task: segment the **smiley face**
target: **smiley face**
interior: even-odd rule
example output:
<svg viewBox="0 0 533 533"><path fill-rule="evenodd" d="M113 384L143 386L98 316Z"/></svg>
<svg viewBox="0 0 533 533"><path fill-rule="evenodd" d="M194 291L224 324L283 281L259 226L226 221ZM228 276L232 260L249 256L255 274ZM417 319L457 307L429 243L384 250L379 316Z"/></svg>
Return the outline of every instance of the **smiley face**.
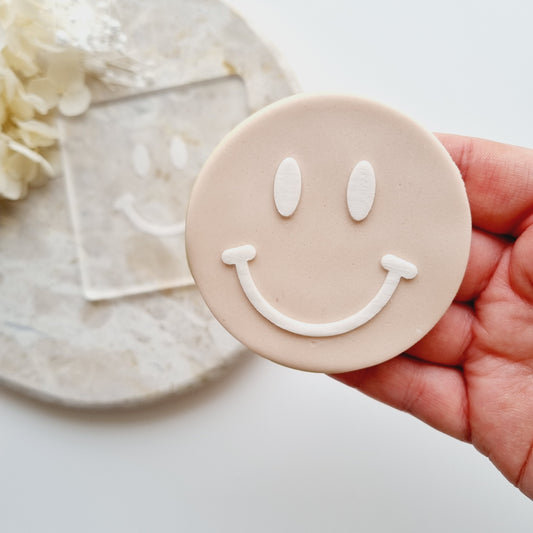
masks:
<svg viewBox="0 0 533 533"><path fill-rule="evenodd" d="M196 182L189 205L186 240L189 264L196 283L212 312L235 337L257 352L281 364L307 370L337 372L373 365L403 352L430 330L449 306L459 286L468 258L471 222L465 191L459 172L437 139L410 119L380 104L352 96L295 96L260 111L231 132L212 155Z"/></svg>
<svg viewBox="0 0 533 533"><path fill-rule="evenodd" d="M417 274L416 266L394 255L389 254L382 256L381 265L388 273L381 287L372 300L363 308L345 318L331 322L313 323L301 321L288 316L278 310L264 298L258 289L251 275L248 263L256 257L256 248L252 245L249 244L225 250L220 258L227 265L234 265L242 290L255 309L265 318L282 329L300 335L312 337L328 337L344 334L365 324L380 312L390 300L396 290L401 279L413 279ZM354 168L347 186L347 206L354 221L362 221L367 217L375 197L375 176L372 165L366 161L361 161ZM292 158L286 158L281 163L274 178L274 198L277 211L283 217L291 217L299 202L301 194L301 174L297 162Z"/></svg>
<svg viewBox="0 0 533 533"><path fill-rule="evenodd" d="M184 220L173 224L159 224L156 222L148 220L138 211L135 205L135 196L127 192L122 194L115 200L113 205L116 211L122 212L134 227L144 233L159 237L180 235L184 232L185 226ZM133 167L137 175L143 178L150 177L151 160L150 153L146 145L137 142L132 151L132 157ZM179 171L183 171L186 167L188 159L188 149L186 144L180 136L174 135L170 141L169 158L174 168Z"/></svg>

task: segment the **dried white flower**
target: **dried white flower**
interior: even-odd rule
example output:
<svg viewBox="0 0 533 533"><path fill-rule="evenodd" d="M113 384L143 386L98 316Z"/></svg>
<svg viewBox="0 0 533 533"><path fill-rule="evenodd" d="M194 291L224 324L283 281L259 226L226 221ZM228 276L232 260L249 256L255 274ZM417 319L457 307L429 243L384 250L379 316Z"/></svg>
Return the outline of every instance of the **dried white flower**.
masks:
<svg viewBox="0 0 533 533"><path fill-rule="evenodd" d="M0 195L10 199L18 199L25 196L30 186L44 183L43 175L53 176L54 170L43 154L43 149L53 146L57 140L57 132L50 124L51 112L66 98L68 115L84 112L90 103L90 92L86 86L82 51L58 46L56 36L58 22L52 15L49 2L36 0L0 0L0 122L1 128L0 151ZM81 93L80 103L71 95Z"/></svg>
<svg viewBox="0 0 533 533"><path fill-rule="evenodd" d="M87 0L0 0L0 196L14 200L25 197L29 187L44 184L46 176L54 176L54 169L48 158L52 157L49 147L54 147L58 137L56 130L50 123L56 110L67 116L76 116L86 111L91 101L91 93L85 82L90 55L108 52L112 58L121 50L126 38L121 31L119 22L108 14L111 0L94 3ZM107 60L103 56L98 61L104 66ZM101 79L110 74L104 68Z"/></svg>

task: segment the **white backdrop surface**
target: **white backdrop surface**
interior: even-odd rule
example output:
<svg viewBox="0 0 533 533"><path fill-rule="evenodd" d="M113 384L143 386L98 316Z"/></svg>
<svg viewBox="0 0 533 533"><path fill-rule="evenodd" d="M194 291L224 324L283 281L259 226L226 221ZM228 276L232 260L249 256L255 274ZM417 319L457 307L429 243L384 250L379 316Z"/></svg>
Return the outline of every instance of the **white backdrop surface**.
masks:
<svg viewBox="0 0 533 533"><path fill-rule="evenodd" d="M197 533L222 532L410 532L531 532L533 527L533 504L503 478L490 462L471 447L435 431L409 416L386 407L323 376L289 370L251 355L240 361L225 377L193 393L142 409L102 413L81 412L44 405L0 389L0 533L170 532ZM531 32L533 4L519 0L495 1L451 0L447 2L376 0L364 2L357 0L230 0L252 25L281 51L306 90L353 92L378 99L408 113L431 130L473 135L533 147L533 39Z"/></svg>

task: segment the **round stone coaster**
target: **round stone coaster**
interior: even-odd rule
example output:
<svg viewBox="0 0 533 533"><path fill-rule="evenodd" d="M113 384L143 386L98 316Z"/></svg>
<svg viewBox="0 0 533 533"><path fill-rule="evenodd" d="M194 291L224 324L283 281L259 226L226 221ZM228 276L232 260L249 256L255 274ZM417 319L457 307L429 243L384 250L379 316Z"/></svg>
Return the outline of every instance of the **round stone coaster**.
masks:
<svg viewBox="0 0 533 533"><path fill-rule="evenodd" d="M117 16L132 48L135 67L145 66L147 83L143 86L108 86L92 83L93 104L81 117L59 120L65 174L18 202L0 201L0 382L32 395L65 404L90 407L140 403L195 386L224 369L244 348L214 320L192 283L185 257L183 226L191 184L212 149L228 131L250 113L295 91L296 86L273 52L224 4L215 0L130 0L117 4Z"/></svg>
<svg viewBox="0 0 533 533"><path fill-rule="evenodd" d="M373 365L400 354L424 336L433 327L452 302L462 280L469 255L471 224L469 206L461 175L446 150L432 134L407 117L379 103L351 96L297 95L266 107L235 128L213 152L194 186L188 211L186 241L190 268L199 289L211 311L231 334L256 352L283 365L311 371L342 372Z"/></svg>

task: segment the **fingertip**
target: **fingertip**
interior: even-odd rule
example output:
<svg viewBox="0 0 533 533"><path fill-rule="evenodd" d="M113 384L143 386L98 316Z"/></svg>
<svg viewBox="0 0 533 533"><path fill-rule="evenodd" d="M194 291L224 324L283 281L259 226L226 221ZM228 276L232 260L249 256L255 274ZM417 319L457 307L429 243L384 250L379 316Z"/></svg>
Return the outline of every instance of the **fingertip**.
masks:
<svg viewBox="0 0 533 533"><path fill-rule="evenodd" d="M437 137L449 153L460 171L464 181L470 204L474 226L496 234L516 235L526 219L530 216L533 205L533 190L531 180L533 173L533 150L526 148L478 138L438 133Z"/></svg>

